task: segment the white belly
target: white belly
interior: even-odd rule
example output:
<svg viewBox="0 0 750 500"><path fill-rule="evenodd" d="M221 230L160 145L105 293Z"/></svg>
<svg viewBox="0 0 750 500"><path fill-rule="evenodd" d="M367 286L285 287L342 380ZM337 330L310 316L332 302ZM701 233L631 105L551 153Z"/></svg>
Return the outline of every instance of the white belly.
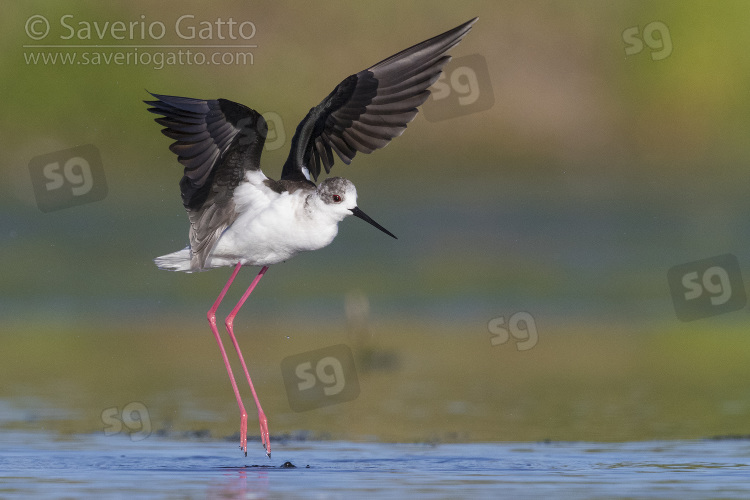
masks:
<svg viewBox="0 0 750 500"><path fill-rule="evenodd" d="M271 265L287 260L300 252L320 249L330 244L336 236L338 228L337 222L327 217L321 220L305 212L302 207L304 199L296 195L283 194L264 207L248 211L239 216L220 238L207 262L207 268L235 264L239 261L246 265Z"/></svg>

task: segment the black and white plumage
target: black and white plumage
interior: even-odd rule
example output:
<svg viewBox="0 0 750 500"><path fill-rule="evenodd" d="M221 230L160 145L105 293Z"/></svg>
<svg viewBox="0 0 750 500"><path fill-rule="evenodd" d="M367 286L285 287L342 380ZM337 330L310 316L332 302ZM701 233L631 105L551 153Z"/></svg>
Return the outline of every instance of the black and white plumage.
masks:
<svg viewBox="0 0 750 500"><path fill-rule="evenodd" d="M358 152L370 153L385 146L405 130L429 95L429 88L438 78L442 69L451 58L445 53L463 38L475 22L475 18L451 30L411 47L345 79L319 104L310 110L298 126L291 143L291 149L278 181L267 178L260 169L260 159L267 133L267 124L259 113L243 105L225 99L207 100L152 94L157 100L146 102L152 106L149 111L161 115L156 121L165 127L162 132L176 141L170 147L185 168L180 184L183 202L190 219L190 244L186 249L157 258L159 268L191 272L241 263L245 265L269 265L284 261L300 251L318 249L329 244L336 235L338 222L348 215L358 216L384 230L356 207L356 190L351 182L337 178L328 179L315 187L322 167L328 174L334 163L334 154L348 165Z"/></svg>
<svg viewBox="0 0 750 500"><path fill-rule="evenodd" d="M322 165L328 174L334 163L334 154L348 165L357 152L368 153L386 146L393 138L401 135L429 95L429 89L451 57L445 53L461 40L476 22L476 18L449 31L407 49L345 79L301 121L293 137L290 151L278 181L267 178L260 169L260 160L268 129L263 116L248 107L225 99L205 100L154 94L148 110L162 116L155 120L165 127L161 132L176 141L170 147L184 166L184 175L180 182L182 200L190 220L189 247L154 259L159 268L178 271L193 272L224 266L234 266L234 271L206 316L219 346L241 414L240 446L247 455L247 414L217 328L216 311L241 267L245 265L257 265L263 268L224 321L257 406L261 440L270 459L271 449L268 425L233 331L233 319L270 265L283 261L302 251L319 249L331 243L337 234L339 222L349 215L359 217L389 235L396 237L357 208L357 191L351 181L338 177L329 177L316 186Z"/></svg>

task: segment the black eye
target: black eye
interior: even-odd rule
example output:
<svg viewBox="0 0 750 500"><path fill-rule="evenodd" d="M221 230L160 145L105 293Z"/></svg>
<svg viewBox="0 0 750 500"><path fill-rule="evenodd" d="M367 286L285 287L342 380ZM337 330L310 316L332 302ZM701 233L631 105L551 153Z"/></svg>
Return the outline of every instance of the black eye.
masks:
<svg viewBox="0 0 750 500"><path fill-rule="evenodd" d="M333 202L338 203L339 203L342 201L342 197L339 195L335 194L331 196L333 197L332 198Z"/></svg>

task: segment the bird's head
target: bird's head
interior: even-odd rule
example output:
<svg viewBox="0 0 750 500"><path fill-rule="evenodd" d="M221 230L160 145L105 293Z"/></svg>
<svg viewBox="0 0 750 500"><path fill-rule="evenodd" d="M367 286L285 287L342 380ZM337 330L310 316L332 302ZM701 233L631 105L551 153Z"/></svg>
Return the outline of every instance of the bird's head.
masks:
<svg viewBox="0 0 750 500"><path fill-rule="evenodd" d="M322 209L330 214L335 218L342 221L346 216L353 215L367 222L395 239L395 236L367 215L357 207L357 193L354 184L349 180L339 177L332 177L326 179L317 186L317 194L319 199L322 203Z"/></svg>

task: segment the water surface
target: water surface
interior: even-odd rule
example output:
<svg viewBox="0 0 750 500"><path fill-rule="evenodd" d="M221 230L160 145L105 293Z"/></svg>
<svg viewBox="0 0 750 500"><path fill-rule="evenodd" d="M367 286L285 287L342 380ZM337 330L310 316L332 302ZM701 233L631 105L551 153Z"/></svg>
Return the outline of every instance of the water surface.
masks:
<svg viewBox="0 0 750 500"><path fill-rule="evenodd" d="M742 439L613 443L560 442L542 443L495 443L424 445L341 442L276 442L272 459L266 459L258 442L251 442L247 459L228 441L172 440L155 437L134 442L123 436L84 435L62 438L56 435L4 431L0 462L0 497L5 498L454 498L565 498L588 499L611 498L748 498L750 494L750 441ZM290 461L296 468L281 467Z"/></svg>

